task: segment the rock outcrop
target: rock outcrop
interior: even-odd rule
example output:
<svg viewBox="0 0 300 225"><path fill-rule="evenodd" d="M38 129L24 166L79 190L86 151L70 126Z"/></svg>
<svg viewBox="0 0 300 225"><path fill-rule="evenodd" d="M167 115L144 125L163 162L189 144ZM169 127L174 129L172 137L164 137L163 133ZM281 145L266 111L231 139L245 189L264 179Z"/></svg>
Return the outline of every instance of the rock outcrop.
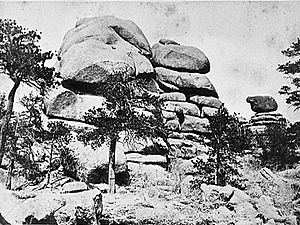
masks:
<svg viewBox="0 0 300 225"><path fill-rule="evenodd" d="M165 120L165 126L170 132L168 141L171 147L169 156L172 165L176 164L176 168L187 174L194 174L193 162L198 156L204 159L209 150L207 139L205 138L210 132L209 126L210 126L208 118L215 115L223 104L219 99L216 89L205 74L209 72L210 68L209 60L203 52L195 47L181 45L174 40L162 39L158 43L153 45L152 50L153 56L152 60L156 76L156 80L161 90L160 98L164 101L163 116Z"/></svg>
<svg viewBox="0 0 300 225"><path fill-rule="evenodd" d="M247 97L246 101L249 103L250 103L251 107L252 110L257 113L264 113L276 111L278 107L277 103L273 97L271 96L265 96L260 95L256 96L251 96Z"/></svg>
<svg viewBox="0 0 300 225"><path fill-rule="evenodd" d="M106 108L106 100L95 91L100 83L105 81L111 76L118 74L134 79L139 79L140 75L152 79L147 88L150 92L158 94L163 102L163 115L166 127L170 132L170 149L161 141L156 140L152 143L145 143L127 147L121 143L117 143L117 173L123 173L127 171L127 163L135 164L151 164L164 166L170 163L167 159L174 159L187 160L190 164L192 159L207 152L207 144L203 141L205 136L210 132L208 118L216 114L222 104L213 85L205 74L209 72L210 68L209 60L201 50L195 47L182 45L173 40L167 39L162 39L151 48L141 29L133 21L119 19L111 16L82 19L76 23L75 28L69 30L65 36L58 54L59 61L57 69L62 79L61 86L51 91L46 98L46 115L52 118L75 121L84 122L84 114L91 108ZM77 144L70 147L75 151L81 166L86 171L80 170L87 178L90 174L106 168L108 161L108 148L102 147L93 152L90 146L85 146L81 144ZM142 113L148 113L142 109L136 110Z"/></svg>
<svg viewBox="0 0 300 225"><path fill-rule="evenodd" d="M251 104L251 108L255 113L255 115L250 118L249 123L245 125L253 132L263 133L267 127L269 127L275 124L282 124L286 125L288 123L286 119L283 115L277 112L276 111L278 107L278 105L274 98L271 96L264 96L256 95L258 96L253 96L247 97L246 101Z"/></svg>

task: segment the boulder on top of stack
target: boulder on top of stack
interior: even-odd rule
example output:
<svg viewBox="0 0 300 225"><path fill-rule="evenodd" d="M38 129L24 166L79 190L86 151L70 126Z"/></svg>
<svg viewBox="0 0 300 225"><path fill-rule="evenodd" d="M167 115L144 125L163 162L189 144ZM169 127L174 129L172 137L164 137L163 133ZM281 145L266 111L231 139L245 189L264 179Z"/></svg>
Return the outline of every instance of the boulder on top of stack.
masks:
<svg viewBox="0 0 300 225"><path fill-rule="evenodd" d="M153 45L152 49L153 57L153 64L156 66L160 66L171 69L177 71L191 72L202 73L208 73L210 70L210 64L208 59L204 53L196 47L180 45L175 41L167 39L161 39L158 43Z"/></svg>
<svg viewBox="0 0 300 225"><path fill-rule="evenodd" d="M68 31L64 38L62 45L58 53L58 58L60 61L58 67L59 72L65 83L75 82L92 84L102 82L109 76L115 74L122 74L127 77L135 77L139 74L148 74L153 72L153 68L149 60L144 56L151 56L151 48L146 38L143 33L137 25L131 21L119 19L113 16L106 16L102 17L96 17L83 19L77 22L76 27Z"/></svg>
<svg viewBox="0 0 300 225"><path fill-rule="evenodd" d="M266 113L276 111L278 107L277 103L273 97L272 96L264 95L258 95L256 96L248 96L246 100L246 102L250 103L252 111L256 112L257 113Z"/></svg>
<svg viewBox="0 0 300 225"><path fill-rule="evenodd" d="M255 132L264 132L265 129L269 126L276 124L285 124L287 123L286 119L282 116L282 114L275 112L277 110L278 106L277 102L275 100L272 96L264 95L259 95L255 96L251 96L247 97L246 102L250 103L252 111L256 112L254 116L252 116L247 126L249 126L250 130L254 131Z"/></svg>

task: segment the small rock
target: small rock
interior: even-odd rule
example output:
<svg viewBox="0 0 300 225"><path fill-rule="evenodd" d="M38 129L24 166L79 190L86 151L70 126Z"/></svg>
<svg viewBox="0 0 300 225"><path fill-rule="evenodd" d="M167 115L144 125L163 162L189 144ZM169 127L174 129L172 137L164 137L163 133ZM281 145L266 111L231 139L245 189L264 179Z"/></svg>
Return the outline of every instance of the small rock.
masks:
<svg viewBox="0 0 300 225"><path fill-rule="evenodd" d="M88 190L88 186L83 182L79 182L78 181L74 182L70 182L63 185L62 189L62 193L74 193Z"/></svg>
<svg viewBox="0 0 300 225"><path fill-rule="evenodd" d="M160 44L165 45L171 44L176 45L181 45L179 43L173 40L162 38L164 39L160 39L159 42Z"/></svg>
<svg viewBox="0 0 300 225"><path fill-rule="evenodd" d="M186 101L186 98L184 94L179 92L173 92L169 93L164 93L160 95L160 99L164 101L169 101L167 100L176 101Z"/></svg>
<svg viewBox="0 0 300 225"><path fill-rule="evenodd" d="M278 209L274 207L272 200L270 197L262 195L258 200L257 204L258 212L262 214L265 218L270 219L272 219L282 221L283 219L283 217L279 215L278 210Z"/></svg>

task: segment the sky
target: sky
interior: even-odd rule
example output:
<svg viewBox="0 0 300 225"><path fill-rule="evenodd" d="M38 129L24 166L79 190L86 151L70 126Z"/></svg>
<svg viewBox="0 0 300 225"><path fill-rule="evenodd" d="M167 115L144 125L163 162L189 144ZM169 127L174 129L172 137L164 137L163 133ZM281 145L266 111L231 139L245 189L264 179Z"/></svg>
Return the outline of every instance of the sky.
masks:
<svg viewBox="0 0 300 225"><path fill-rule="evenodd" d="M141 29L151 45L156 44L160 38L167 38L175 40L183 45L195 46L202 50L210 60L211 70L207 75L215 87L221 99L231 113L236 112L249 119L254 114L246 100L247 96L260 95L270 95L275 98L279 106L277 112L281 113L292 122L300 120L300 111L294 113L294 109L285 103L285 96L277 94L282 84L289 84L289 80L276 70L279 64L286 63L289 59L281 55L281 51L289 47L291 43L300 37L300 2L262 2L258 1L244 2L205 2L201 1L195 2L144 2L78 2L4 2L0 2L0 18L13 18L20 24L31 29L36 29L42 32L41 48L45 51L49 50L58 51L64 36L68 30L74 27L77 20L85 17L111 15L121 18L133 20ZM6 77L0 74L0 92L8 91L12 85ZM23 85L17 94L17 98L29 92L28 88Z"/></svg>

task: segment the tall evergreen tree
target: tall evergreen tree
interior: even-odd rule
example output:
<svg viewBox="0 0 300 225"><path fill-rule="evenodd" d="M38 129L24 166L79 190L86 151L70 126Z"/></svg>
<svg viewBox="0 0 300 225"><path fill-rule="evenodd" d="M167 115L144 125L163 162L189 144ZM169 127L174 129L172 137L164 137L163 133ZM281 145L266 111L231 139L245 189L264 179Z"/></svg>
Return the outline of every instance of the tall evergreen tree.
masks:
<svg viewBox="0 0 300 225"><path fill-rule="evenodd" d="M5 146L8 129L8 125L12 114L15 97L16 92L22 83L24 83L30 86L38 88L43 92L45 88L51 86L54 81L54 68L45 66L46 61L51 59L54 55L49 51L43 53L38 43L41 38L40 34L35 30L29 30L17 24L16 21L8 19L0 19L0 73L9 77L13 82L13 86L8 95L7 104L4 116L2 118L0 134L0 166L5 152Z"/></svg>

